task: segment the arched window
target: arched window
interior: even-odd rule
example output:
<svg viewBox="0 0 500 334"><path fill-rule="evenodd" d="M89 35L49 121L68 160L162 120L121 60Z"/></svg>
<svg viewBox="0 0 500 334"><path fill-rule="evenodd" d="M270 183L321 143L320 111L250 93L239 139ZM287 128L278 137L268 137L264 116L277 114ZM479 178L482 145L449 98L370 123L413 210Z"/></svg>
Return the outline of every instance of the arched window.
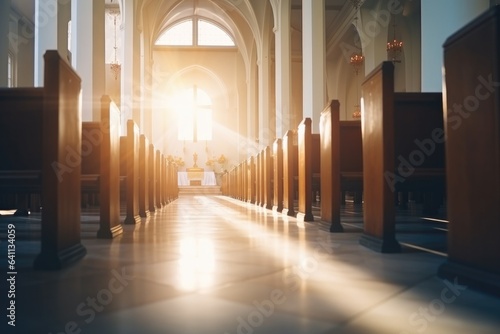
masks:
<svg viewBox="0 0 500 334"><path fill-rule="evenodd" d="M7 82L7 87L15 87L16 83L15 82L15 60L13 54L10 52L8 52L8 63Z"/></svg>
<svg viewBox="0 0 500 334"><path fill-rule="evenodd" d="M234 47L235 45L233 38L222 28L212 22L205 20L196 18L186 20L176 23L165 30L156 41L155 45L166 46L209 46L230 47Z"/></svg>
<svg viewBox="0 0 500 334"><path fill-rule="evenodd" d="M189 88L175 94L170 101L170 106L177 116L178 124L178 140L196 142L199 140L212 140L212 101L208 94L203 90L194 85L192 88Z"/></svg>

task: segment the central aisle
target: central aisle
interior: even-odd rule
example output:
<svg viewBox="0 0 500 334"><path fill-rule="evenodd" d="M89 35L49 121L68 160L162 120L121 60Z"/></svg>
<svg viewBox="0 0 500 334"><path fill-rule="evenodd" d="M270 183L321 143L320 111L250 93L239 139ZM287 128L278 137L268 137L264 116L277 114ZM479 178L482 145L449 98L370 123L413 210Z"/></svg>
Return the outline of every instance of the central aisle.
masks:
<svg viewBox="0 0 500 334"><path fill-rule="evenodd" d="M87 238L82 241L89 252L85 259L69 269L58 272L35 272L28 269L19 275L23 279L18 287L19 323L24 328L23 333L58 333L62 332L89 333L164 334L200 334L267 333L271 334L362 333L417 333L425 326L426 333L495 333L500 324L496 313L500 306L500 300L466 289L459 291L453 303L435 304L449 285L436 277L437 268L444 258L434 254L406 250L403 254L383 255L367 250L358 244L360 233L352 228L341 234L332 234L322 230L315 223L302 225L292 218L222 196L182 196L138 226L126 226L123 236L112 241ZM428 319L417 312L431 305L438 314L431 313ZM445 297L453 297L450 291Z"/></svg>

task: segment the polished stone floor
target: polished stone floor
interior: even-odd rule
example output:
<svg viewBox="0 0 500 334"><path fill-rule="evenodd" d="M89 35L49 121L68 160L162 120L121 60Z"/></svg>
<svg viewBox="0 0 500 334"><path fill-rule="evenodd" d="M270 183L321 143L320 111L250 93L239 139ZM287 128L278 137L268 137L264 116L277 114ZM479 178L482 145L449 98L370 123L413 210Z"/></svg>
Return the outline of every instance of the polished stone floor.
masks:
<svg viewBox="0 0 500 334"><path fill-rule="evenodd" d="M16 327L5 328L6 278L2 279L2 333L42 333L213 334L256 333L282 334L445 333L500 333L500 299L438 278L435 272L446 256L446 221L427 219L402 212L398 216L398 238L403 246L402 254L379 254L360 246L358 242L362 228L362 209L348 203L343 213L344 233L332 234L320 223L301 223L296 220L253 205L220 196L181 196L181 197L137 226L125 226L124 235L113 240L99 240L95 238L97 215L87 211L82 219L83 243L89 253L82 261L63 271L32 271L32 262L39 250L39 217L34 215L27 219L0 216L2 276L6 274L6 227L9 222L16 224Z"/></svg>

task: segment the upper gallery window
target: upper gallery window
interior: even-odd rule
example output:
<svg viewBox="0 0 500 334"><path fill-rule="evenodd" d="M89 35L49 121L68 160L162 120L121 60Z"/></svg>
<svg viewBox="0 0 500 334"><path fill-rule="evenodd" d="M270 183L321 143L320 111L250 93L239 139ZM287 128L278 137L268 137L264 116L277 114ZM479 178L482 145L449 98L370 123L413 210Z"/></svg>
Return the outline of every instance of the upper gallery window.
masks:
<svg viewBox="0 0 500 334"><path fill-rule="evenodd" d="M233 39L227 32L217 25L209 21L201 19L188 19L175 24L166 29L160 36L155 43L156 45L171 46L235 46Z"/></svg>

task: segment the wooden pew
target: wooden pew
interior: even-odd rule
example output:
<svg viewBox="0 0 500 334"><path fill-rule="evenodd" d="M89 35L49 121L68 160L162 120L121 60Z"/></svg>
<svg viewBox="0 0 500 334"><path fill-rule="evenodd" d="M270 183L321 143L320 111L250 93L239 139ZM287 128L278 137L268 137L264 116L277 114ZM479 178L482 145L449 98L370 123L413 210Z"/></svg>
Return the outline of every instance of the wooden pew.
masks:
<svg viewBox="0 0 500 334"><path fill-rule="evenodd" d="M127 224L137 224L141 222L141 219L139 213L139 143L140 139L138 126L136 124L133 120L127 120L127 135L120 138L120 168L121 174L124 178L124 189L126 205L126 217L124 223Z"/></svg>
<svg viewBox="0 0 500 334"><path fill-rule="evenodd" d="M295 142L296 138L296 134L293 130L289 130L284 135L282 144L283 150L283 209L282 213L294 217L296 216L295 206L294 202L297 189L297 185L295 179L298 169L298 149Z"/></svg>
<svg viewBox="0 0 500 334"><path fill-rule="evenodd" d="M242 175L243 181L243 187L242 192L243 198L241 199L245 202L248 202L249 197L248 195L249 193L248 189L249 185L248 172L249 165L248 167L248 160L244 160L243 163Z"/></svg>
<svg viewBox="0 0 500 334"><path fill-rule="evenodd" d="M101 171L101 139L94 140L95 136L100 136L102 139L101 122L82 122L82 141L81 156L82 160L81 165L81 181L82 203L82 207L86 208L90 206L100 205L97 200L99 196L99 182Z"/></svg>
<svg viewBox="0 0 500 334"><path fill-rule="evenodd" d="M340 209L343 202L343 194L349 190L360 192L363 186L363 171L362 148L361 121L340 121L340 114L339 110L340 104L338 100L332 100L322 112L320 120L321 158L321 182L323 186L321 188L321 220L330 224L330 232L342 232L343 230L340 219Z"/></svg>
<svg viewBox="0 0 500 334"><path fill-rule="evenodd" d="M255 186L256 180L255 160L255 156L251 156L248 160L248 202L252 204L256 204L256 184Z"/></svg>
<svg viewBox="0 0 500 334"><path fill-rule="evenodd" d="M151 142L149 145L149 159L148 166L149 170L148 177L149 180L148 191L149 209L150 213L156 212L156 186L157 188L156 179L156 164L155 147Z"/></svg>
<svg viewBox="0 0 500 334"><path fill-rule="evenodd" d="M442 93L394 93L394 65L390 62L384 62L368 75L362 85L363 106L362 115L363 161L365 166L363 170L364 220L364 234L359 242L363 245L379 252L399 252L401 248L395 237L395 192L400 191L422 191L428 193L444 193L444 138L442 110ZM432 140L427 153L422 143Z"/></svg>
<svg viewBox="0 0 500 334"><path fill-rule="evenodd" d="M109 96L105 95L101 98L101 122L82 122L82 195L86 192L99 195L100 226L96 236L99 238L113 238L123 233L123 229L120 220L120 177L119 173L120 163L120 112L115 103L111 100Z"/></svg>
<svg viewBox="0 0 500 334"><path fill-rule="evenodd" d="M263 180L262 171L262 153L263 152L259 151L256 156L256 164L255 169L256 167L256 205L261 206L263 202L263 193L262 178Z"/></svg>
<svg viewBox="0 0 500 334"><path fill-rule="evenodd" d="M271 154L271 148L267 145L262 152L262 172L263 176L262 180L263 194L263 201L262 206L268 209L272 209L273 205L273 158Z"/></svg>
<svg viewBox="0 0 500 334"><path fill-rule="evenodd" d="M69 265L85 256L86 250L81 243L80 231L81 181L81 79L66 61L61 58L57 51L49 50L44 54L44 88L18 88L0 89L0 131L2 135L0 150L2 157L0 164L0 194L13 194L17 192L40 193L43 204L41 220L41 251L34 261L34 269L60 269Z"/></svg>
<svg viewBox="0 0 500 334"><path fill-rule="evenodd" d="M150 159L149 155L150 153L149 141L146 136L142 133L139 140L139 170L138 174L139 180L139 213L140 217L146 218L150 216L149 203L149 183L150 185L149 174L150 169L149 165Z"/></svg>
<svg viewBox="0 0 500 334"><path fill-rule="evenodd" d="M500 146L500 51L500 7L496 6L486 12L448 38L444 45L444 65L445 73L444 82L446 89L444 104L444 115L446 122L447 209L449 221L448 242L448 258L439 268L439 276L452 280L458 279L459 283L500 295Z"/></svg>
<svg viewBox="0 0 500 334"><path fill-rule="evenodd" d="M297 134L298 142L298 177L299 205L297 217L302 220L307 221L314 221L312 210L312 205L316 192L319 191L320 155L320 141L319 134L312 134L312 122L310 118L305 118L299 125Z"/></svg>
<svg viewBox="0 0 500 334"><path fill-rule="evenodd" d="M159 150L157 148L156 152L155 163L155 171L156 179L155 184L156 184L155 188L156 208L160 210L163 206L162 200L163 176L161 172L162 160L161 158L162 156Z"/></svg>
<svg viewBox="0 0 500 334"><path fill-rule="evenodd" d="M283 156L282 139L277 138L273 144L273 157L274 155L273 164L273 180L274 178L273 187L273 211L282 212L283 208Z"/></svg>
<svg viewBox="0 0 500 334"><path fill-rule="evenodd" d="M43 131L43 112L44 92L43 88L17 88L13 89L0 89L0 130L2 137L0 144L0 153L2 157L0 161L0 193L4 195L4 201L1 205L3 209L17 209L16 214L27 215L31 206L29 200L30 194L41 194L42 186L42 167L43 153L42 149Z"/></svg>

